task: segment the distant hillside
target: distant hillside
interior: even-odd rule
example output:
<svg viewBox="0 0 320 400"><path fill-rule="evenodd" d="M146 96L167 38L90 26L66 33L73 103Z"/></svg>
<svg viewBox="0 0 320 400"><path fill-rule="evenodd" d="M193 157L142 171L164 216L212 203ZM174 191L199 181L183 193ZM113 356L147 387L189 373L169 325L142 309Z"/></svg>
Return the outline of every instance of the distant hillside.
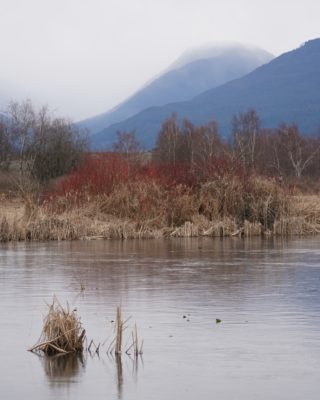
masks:
<svg viewBox="0 0 320 400"><path fill-rule="evenodd" d="M204 91L222 84L231 80L242 76L253 70L257 67L271 60L273 57L270 53L258 48L233 43L231 44L216 44L192 50L185 53L165 72L139 90L135 94L113 109L107 112L97 116L80 122L79 125L89 129L92 134L98 132L114 123L122 121L151 106L160 106L174 102L189 100Z"/></svg>
<svg viewBox="0 0 320 400"><path fill-rule="evenodd" d="M284 54L243 77L202 93L189 101L170 104L163 107L154 107L146 110L121 123L112 126L92 137L92 146L108 146L113 142L116 130L123 130L127 131L136 130L137 138L149 147L154 146L157 134L163 120L177 111L179 118L187 117L197 124L206 122L213 118L218 122L221 132L226 136L230 131L230 122L233 114L244 111L251 107L255 108L261 117L265 126L274 127L281 122L296 123L307 133L313 133L320 130L320 39L316 39L307 42L299 48Z"/></svg>

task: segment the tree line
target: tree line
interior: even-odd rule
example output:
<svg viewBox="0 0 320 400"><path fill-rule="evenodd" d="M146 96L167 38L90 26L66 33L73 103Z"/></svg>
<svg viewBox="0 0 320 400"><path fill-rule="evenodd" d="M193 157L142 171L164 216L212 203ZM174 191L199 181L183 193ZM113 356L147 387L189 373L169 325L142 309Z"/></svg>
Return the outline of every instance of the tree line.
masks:
<svg viewBox="0 0 320 400"><path fill-rule="evenodd" d="M281 124L275 129L267 129L263 127L260 118L254 109L233 116L231 134L227 141L223 140L219 134L217 123L214 121L198 126L193 125L188 119L184 119L182 123L178 123L177 116L173 115L163 123L158 136L154 153L154 158L163 162L169 162L174 165L180 162L187 162L191 168L198 168L199 172L214 160L228 160L236 167L240 165L247 171L283 179L290 178L301 179L302 177L319 178L320 168L320 135L309 137L303 134L296 125Z"/></svg>
<svg viewBox="0 0 320 400"><path fill-rule="evenodd" d="M320 164L320 135L309 137L304 135L296 125L281 124L275 129L265 129L257 113L253 108L247 111L233 116L231 134L226 140L220 136L217 123L213 120L206 124L196 125L186 118L180 122L175 114L164 121L158 135L155 148L150 152L145 152L133 132L119 132L111 153L119 155L123 160L129 175L135 173L134 163L142 163L151 162L165 166L172 176L185 174L185 181L191 178L202 182L210 180L210 176L232 172L254 173L277 178L279 182L305 179L319 180ZM78 168L84 159L90 157L87 135L66 119L55 117L46 106L36 109L29 99L22 102L11 102L0 118L0 169L14 179L17 187L22 189L32 182L42 186L46 184L52 179L66 174Z"/></svg>

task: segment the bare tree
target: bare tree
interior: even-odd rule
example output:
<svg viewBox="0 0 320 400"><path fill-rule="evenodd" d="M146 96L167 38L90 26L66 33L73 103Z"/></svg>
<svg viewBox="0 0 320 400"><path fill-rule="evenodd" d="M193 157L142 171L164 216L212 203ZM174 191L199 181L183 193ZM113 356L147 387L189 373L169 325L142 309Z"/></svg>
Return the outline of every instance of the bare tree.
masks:
<svg viewBox="0 0 320 400"><path fill-rule="evenodd" d="M278 152L282 150L283 154L283 158L282 163L289 169L288 173L290 174L290 170L293 171L293 175L298 178L301 178L302 174L310 167L320 153L320 146L319 141L311 138L305 138L300 132L296 125L288 125L282 124L277 131L277 137L280 150L277 150Z"/></svg>
<svg viewBox="0 0 320 400"><path fill-rule="evenodd" d="M13 148L12 144L10 140L9 131L7 122L3 116L1 119L0 117L0 169L3 170L8 170L10 163L11 157L12 159Z"/></svg>
<svg viewBox="0 0 320 400"><path fill-rule="evenodd" d="M257 157L256 151L257 139L260 132L261 122L259 117L254 109L249 109L247 112L238 114L240 115L234 115L232 122L232 127L233 141L234 147L236 154L247 167L251 168L255 168L255 165Z"/></svg>
<svg viewBox="0 0 320 400"><path fill-rule="evenodd" d="M55 118L53 119L39 119L36 132L33 155L30 161L30 172L35 179L41 183L45 183L51 179L62 175L77 167L81 163L83 154L87 149L87 140L86 136L82 135L78 130L71 122L61 118Z"/></svg>
<svg viewBox="0 0 320 400"><path fill-rule="evenodd" d="M196 153L197 159L204 162L210 160L214 157L218 155L222 150L222 145L218 129L217 123L215 121L211 121L207 124L201 126L196 129L196 139L195 143Z"/></svg>
<svg viewBox="0 0 320 400"><path fill-rule="evenodd" d="M122 132L118 131L117 134L117 140L113 145L113 150L118 153L119 153L128 157L130 154L139 152L142 150L142 146L140 142L136 139L135 134L135 132Z"/></svg>
<svg viewBox="0 0 320 400"><path fill-rule="evenodd" d="M11 140L15 147L18 157L20 176L24 175L27 170L27 163L30 158L30 154L34 140L34 130L36 121L36 117L34 109L30 99L28 99L20 103L16 101L10 102L7 109L7 115Z"/></svg>
<svg viewBox="0 0 320 400"><path fill-rule="evenodd" d="M13 156L18 167L19 173L19 180L15 183L23 192L29 186L31 177L36 182L41 184L46 182L50 179L61 175L67 172L80 161L82 152L87 149L87 141L85 136L70 122L64 119L58 118L53 118L47 106L42 107L37 111L30 100L26 100L21 102L12 102L8 105L6 119L9 140L13 148Z"/></svg>
<svg viewBox="0 0 320 400"><path fill-rule="evenodd" d="M161 161L172 162L174 166L177 161L177 156L181 142L181 130L178 124L177 119L177 115L173 114L170 118L164 121L160 130L157 141L156 145L157 151L157 156Z"/></svg>

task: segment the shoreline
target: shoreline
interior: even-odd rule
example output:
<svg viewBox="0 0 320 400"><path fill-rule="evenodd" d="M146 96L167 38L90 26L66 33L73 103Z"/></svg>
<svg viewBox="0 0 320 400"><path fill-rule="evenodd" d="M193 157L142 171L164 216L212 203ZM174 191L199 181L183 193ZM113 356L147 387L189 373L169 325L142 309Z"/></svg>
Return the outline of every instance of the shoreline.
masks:
<svg viewBox="0 0 320 400"><path fill-rule="evenodd" d="M156 226L153 220L136 221L125 218L121 218L101 212L94 202L90 202L80 207L58 213L51 212L46 206L33 206L31 210L21 199L2 201L0 212L0 242L39 241L67 240L150 239L164 238L213 237L276 237L301 236L316 235L320 233L320 195L299 195L292 198L291 205L286 215L282 216L274 221L271 227L267 228L257 221L251 222L246 220L241 222L231 217L227 217L214 220L210 220L199 214L192 215L190 219L179 225L165 226Z"/></svg>

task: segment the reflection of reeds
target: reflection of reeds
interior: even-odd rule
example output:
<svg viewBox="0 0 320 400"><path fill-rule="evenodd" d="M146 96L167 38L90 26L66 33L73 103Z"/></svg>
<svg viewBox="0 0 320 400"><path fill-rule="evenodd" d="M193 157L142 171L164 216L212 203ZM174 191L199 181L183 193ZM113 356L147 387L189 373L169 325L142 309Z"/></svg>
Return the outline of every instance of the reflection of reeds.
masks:
<svg viewBox="0 0 320 400"><path fill-rule="evenodd" d="M117 380L118 392L118 396L121 400L122 396L123 386L123 370L121 356L120 354L116 354L115 357L116 366L117 372Z"/></svg>
<svg viewBox="0 0 320 400"><path fill-rule="evenodd" d="M129 369L134 380L137 382L138 379L139 365L141 362L143 365L143 360L141 355L133 358L129 356L124 360L128 362L123 363L123 359L121 354L107 353L108 358L110 362L114 365L116 373L116 378L118 393L118 399L122 399L123 395L123 387L127 370ZM131 369L132 366L132 371Z"/></svg>
<svg viewBox="0 0 320 400"><path fill-rule="evenodd" d="M55 298L49 308L48 314L45 319L43 328L39 343L32 347L29 351L41 351L48 355L72 353L82 353L85 331L82 327L79 317L76 314L75 310L70 311L67 303L66 309L61 305L56 298Z"/></svg>
<svg viewBox="0 0 320 400"><path fill-rule="evenodd" d="M53 379L60 378L69 379L67 378L72 378L78 375L80 371L80 367L84 365L84 361L81 354L71 353L73 354L59 354L52 356L42 358L45 372L48 377Z"/></svg>

